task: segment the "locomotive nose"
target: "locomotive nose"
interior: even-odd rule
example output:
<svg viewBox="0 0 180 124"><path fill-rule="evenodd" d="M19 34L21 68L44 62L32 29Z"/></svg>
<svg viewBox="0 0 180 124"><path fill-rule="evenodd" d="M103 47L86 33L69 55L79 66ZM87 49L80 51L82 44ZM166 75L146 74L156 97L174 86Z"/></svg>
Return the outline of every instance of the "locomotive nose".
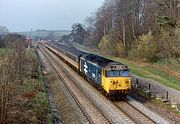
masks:
<svg viewBox="0 0 180 124"><path fill-rule="evenodd" d="M124 80L120 79L111 79L110 82L110 89L113 90L111 89L116 90L129 89L130 89L131 81L130 79L122 79Z"/></svg>
<svg viewBox="0 0 180 124"><path fill-rule="evenodd" d="M119 81L121 80L117 81L117 83L120 87L121 85L121 81Z"/></svg>
<svg viewBox="0 0 180 124"><path fill-rule="evenodd" d="M121 88L121 83L123 83L119 80L111 80L110 83L113 88L114 86L114 90L117 90L120 86Z"/></svg>
<svg viewBox="0 0 180 124"><path fill-rule="evenodd" d="M127 84L131 83L130 82L130 80L126 79L125 82Z"/></svg>

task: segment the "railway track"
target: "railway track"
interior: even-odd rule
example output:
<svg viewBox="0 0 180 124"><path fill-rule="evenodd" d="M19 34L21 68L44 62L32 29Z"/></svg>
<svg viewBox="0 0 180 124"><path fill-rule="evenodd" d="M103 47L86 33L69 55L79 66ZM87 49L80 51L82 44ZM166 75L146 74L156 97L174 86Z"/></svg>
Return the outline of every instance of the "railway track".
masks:
<svg viewBox="0 0 180 124"><path fill-rule="evenodd" d="M124 101L114 103L115 107L115 109L113 105L110 104L114 104L108 100L103 99L105 100L103 102L107 101L110 103L108 107L110 106L112 109L113 110L108 112L110 113L113 112L113 114L107 114L107 110L102 110L102 106L98 105L96 102L96 101L91 100L93 96L88 94L87 91L83 90L83 88L77 84L77 81L80 82L78 78L75 81L67 68L67 71L64 63L61 61L59 59L55 54L46 49L42 50L49 60L53 67L65 84L67 88L77 103L82 112L83 113L82 118L86 118L87 122L92 123L120 123L118 122L125 123L133 123L144 124L144 123L148 124L152 124L156 123L156 122L131 105ZM125 120L121 121L123 117L123 119ZM119 113L119 110L120 111L122 112ZM85 83L84 81L83 85ZM81 85L83 83L79 84ZM113 111L118 111L116 112ZM111 116L113 115L114 117ZM118 116L118 120L117 118Z"/></svg>
<svg viewBox="0 0 180 124"><path fill-rule="evenodd" d="M129 102L125 101L120 101L118 102L114 102L115 105L121 110L130 118L136 123L139 124L155 124L155 122L147 116L137 109L131 105L127 103Z"/></svg>
<svg viewBox="0 0 180 124"><path fill-rule="evenodd" d="M95 104L89 97L81 88L77 86L73 79L71 77L63 67L63 66L59 64L59 61L58 61L53 58L53 54L47 51L45 51L41 49L42 51L50 62L55 70L63 81L66 87L72 96L74 100L75 100L83 114L82 116L81 114L81 118L84 118L82 119L87 121L84 121L90 123L94 124L99 123L97 124L104 123L102 124L108 123L112 123L111 119L109 118L105 115L103 113Z"/></svg>

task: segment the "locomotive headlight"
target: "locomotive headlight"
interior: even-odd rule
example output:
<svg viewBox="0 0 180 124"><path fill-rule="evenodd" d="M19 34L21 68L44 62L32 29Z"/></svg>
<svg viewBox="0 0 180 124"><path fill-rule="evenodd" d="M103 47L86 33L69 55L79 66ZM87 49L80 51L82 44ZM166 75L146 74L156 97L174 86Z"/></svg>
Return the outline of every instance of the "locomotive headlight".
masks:
<svg viewBox="0 0 180 124"><path fill-rule="evenodd" d="M125 83L127 84L131 81L128 80L126 80Z"/></svg>
<svg viewBox="0 0 180 124"><path fill-rule="evenodd" d="M121 81L118 81L118 85L121 86Z"/></svg>
<svg viewBox="0 0 180 124"><path fill-rule="evenodd" d="M114 85L115 83L115 81L111 80L110 83Z"/></svg>

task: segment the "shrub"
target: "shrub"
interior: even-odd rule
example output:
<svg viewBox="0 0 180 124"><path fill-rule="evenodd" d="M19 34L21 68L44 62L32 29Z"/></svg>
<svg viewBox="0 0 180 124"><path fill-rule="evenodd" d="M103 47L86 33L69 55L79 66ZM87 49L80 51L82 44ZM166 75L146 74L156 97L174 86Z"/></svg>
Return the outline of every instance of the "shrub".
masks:
<svg viewBox="0 0 180 124"><path fill-rule="evenodd" d="M100 50L102 52L106 54L112 54L113 48L113 44L111 43L111 39L109 35L105 36L101 39L101 40L98 46L98 47Z"/></svg>
<svg viewBox="0 0 180 124"><path fill-rule="evenodd" d="M117 56L121 57L125 57L126 53L125 47L124 46L121 41L117 40L117 38L112 34L114 33L107 35L102 38L98 46L98 47L100 50L102 52L106 54Z"/></svg>
<svg viewBox="0 0 180 124"><path fill-rule="evenodd" d="M150 62L153 62L157 60L157 55L156 57L157 49L157 43L155 41L153 36L151 32L150 31L147 35L143 35L139 37L138 46L137 51L138 49L138 53L140 58L144 58Z"/></svg>

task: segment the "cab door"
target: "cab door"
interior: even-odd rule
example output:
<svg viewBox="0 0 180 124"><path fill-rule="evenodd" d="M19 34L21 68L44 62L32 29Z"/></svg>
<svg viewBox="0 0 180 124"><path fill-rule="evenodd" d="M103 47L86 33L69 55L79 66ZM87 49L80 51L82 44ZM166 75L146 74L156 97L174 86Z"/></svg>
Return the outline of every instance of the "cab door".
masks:
<svg viewBox="0 0 180 124"><path fill-rule="evenodd" d="M102 76L102 86L104 90L108 93L109 93L110 85L110 81L108 77L106 77L106 70L103 69L102 73L103 71Z"/></svg>
<svg viewBox="0 0 180 124"><path fill-rule="evenodd" d="M102 86L104 90L105 88L105 71L106 70L102 69L102 78L101 82L102 80Z"/></svg>
<svg viewBox="0 0 180 124"><path fill-rule="evenodd" d="M101 69L97 69L96 71L97 79L98 84L102 86L102 73Z"/></svg>

